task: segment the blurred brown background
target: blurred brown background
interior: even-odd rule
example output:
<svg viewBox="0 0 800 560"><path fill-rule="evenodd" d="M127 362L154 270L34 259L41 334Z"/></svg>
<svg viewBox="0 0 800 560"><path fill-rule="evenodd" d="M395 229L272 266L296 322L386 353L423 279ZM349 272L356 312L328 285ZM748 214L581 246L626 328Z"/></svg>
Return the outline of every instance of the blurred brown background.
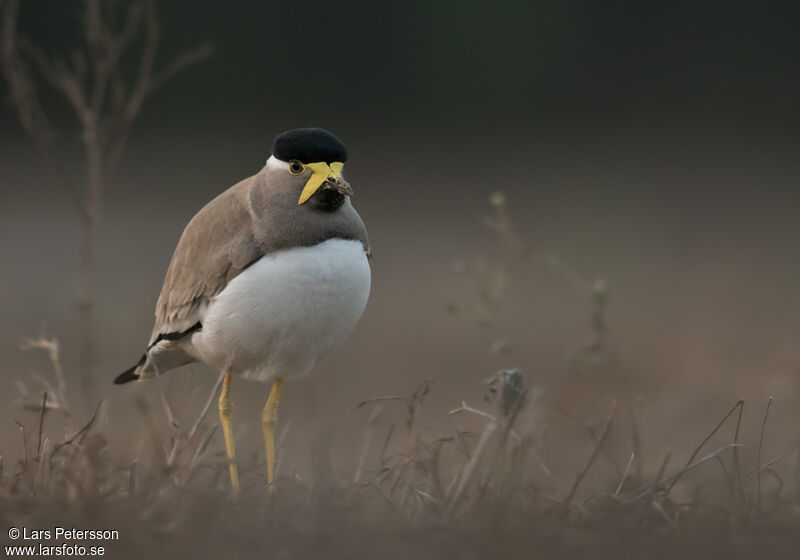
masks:
<svg viewBox="0 0 800 560"><path fill-rule="evenodd" d="M262 167L276 133L297 126L324 126L342 137L351 154L346 171L374 244L373 293L364 318L346 345L318 366L312 378L288 386L280 418L293 426L284 456L301 464L320 426L362 424L367 413L354 408L372 396L408 394L425 378L438 378L422 417L428 427L447 426L447 412L464 401L480 406L481 382L500 367L521 366L542 390L541 409L567 408L577 416L591 416L592 401L604 410L612 397L639 398L642 426L652 450L691 448L738 397L752 402L752 430L767 395L775 395L770 443L778 452L797 445L800 318L800 218L800 144L797 7L767 2L656 3L536 2L405 2L390 9L365 2L256 5L248 2L191 4L162 3L163 57L203 40L214 43L214 56L180 74L150 98L134 128L118 177L108 192L100 233L95 330L97 385L110 406L105 424L135 434L140 420L131 403L133 393L154 398L154 385L114 387L110 380L139 357L150 331L153 309L170 256L184 225L212 196ZM21 337L38 334L41 323L60 338L68 378L75 378L75 305L78 289L78 221L65 196L54 188L9 105L0 112L0 450L12 457L20 446L13 418L33 423L33 414L14 406L15 382L49 369L44 357L19 351ZM589 335L590 302L550 271L503 249L481 223L491 191L504 191L519 235L538 250L553 253L589 279L605 278L610 290L606 365L597 371L574 373L574 351ZM511 283L492 329L481 328L471 316L446 314L447 303L473 298L470 280L453 272L453 262L481 257L507 266ZM78 4L24 1L19 27L53 53L72 43L79 29ZM186 423L191 421L214 378L203 366L170 373L165 386ZM241 382L234 385L237 420L249 448L260 449L257 417L268 387ZM67 162L78 133L64 126L58 143ZM488 348L497 338L509 341L509 353L492 354ZM57 95L45 99L68 118Z"/></svg>

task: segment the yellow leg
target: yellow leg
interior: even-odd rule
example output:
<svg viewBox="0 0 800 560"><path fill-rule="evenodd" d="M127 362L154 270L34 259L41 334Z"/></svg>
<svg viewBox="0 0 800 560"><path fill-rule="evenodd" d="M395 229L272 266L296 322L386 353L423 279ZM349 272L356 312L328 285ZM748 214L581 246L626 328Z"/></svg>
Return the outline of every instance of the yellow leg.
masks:
<svg viewBox="0 0 800 560"><path fill-rule="evenodd" d="M229 463L229 470L231 483L234 493L238 493L240 489L238 472L232 424L233 412L233 405L230 397L231 373L227 372L224 376L222 388L218 402L220 416L225 442L227 456Z"/></svg>
<svg viewBox="0 0 800 560"><path fill-rule="evenodd" d="M277 413L283 382L283 378L276 378L271 389L267 402L263 410L262 417L262 426L265 440L267 469L267 479L269 491L274 494L275 445L274 442L274 433L277 422Z"/></svg>

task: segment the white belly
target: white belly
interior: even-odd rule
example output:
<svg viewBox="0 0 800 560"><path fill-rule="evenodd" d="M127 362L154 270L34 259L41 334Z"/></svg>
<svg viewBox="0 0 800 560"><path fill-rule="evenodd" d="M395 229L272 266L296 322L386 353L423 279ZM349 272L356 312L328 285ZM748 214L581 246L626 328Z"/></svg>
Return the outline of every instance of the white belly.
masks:
<svg viewBox="0 0 800 560"><path fill-rule="evenodd" d="M361 242L353 240L331 239L317 245L280 251L263 257L231 281L222 292L211 301L202 320L203 329L192 336L192 344L201 360L213 367L252 379L267 381L275 377L291 378L308 374L318 359L343 341L351 332L364 310L370 290L370 267Z"/></svg>

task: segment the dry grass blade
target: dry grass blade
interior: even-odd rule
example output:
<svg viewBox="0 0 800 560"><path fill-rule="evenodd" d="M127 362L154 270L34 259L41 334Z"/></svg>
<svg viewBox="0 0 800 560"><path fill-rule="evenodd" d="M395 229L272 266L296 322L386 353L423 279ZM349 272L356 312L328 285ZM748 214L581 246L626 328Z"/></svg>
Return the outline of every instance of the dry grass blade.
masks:
<svg viewBox="0 0 800 560"><path fill-rule="evenodd" d="M733 476L729 472L722 458L718 456L716 457L716 461L719 465L728 483L729 490L732 497L734 500L736 497L735 482ZM733 449L736 451L736 448Z"/></svg>
<svg viewBox="0 0 800 560"><path fill-rule="evenodd" d="M348 516L360 527L389 520L413 532L464 535L481 526L507 534L529 536L543 527L559 539L582 538L586 533L584 523L609 533L633 528L647 543L652 536L681 539L686 531L705 530L704 520L736 522L736 533L759 513L755 507L755 476L762 473L762 507L779 519L778 511L793 512L782 497L785 477L795 464L780 463L781 454L743 476L748 489L752 488L752 506L745 513L730 505L730 498L704 489L734 486L725 451L736 450L741 443L729 443L703 456L702 450L689 465L679 464L670 475L669 453L643 484L636 476L637 464L648 464L630 449L617 457L622 468L619 477L606 464L601 452L610 451L622 410L610 405L591 442L571 426L570 434L584 445L572 477L562 476L570 472L549 469L539 453L563 466L557 449L536 448L537 439L545 430L503 443L500 437L511 434L510 417L497 417L497 422L480 421L483 429L467 438L463 432L443 435L416 428L412 446L390 438L398 422L405 422L407 410L383 405L370 408L361 438L348 461L334 462L326 455L321 470L301 479L294 468L290 477L281 478L279 499L267 499L267 494L255 489L261 465L256 452L241 465L251 490L235 503L220 502L226 482L224 462L211 449L218 425L200 421L189 446L182 431L179 468L165 469L162 454L140 462L141 450L123 466L111 462L105 436L93 419L55 448L47 433L55 419L39 414L41 443L30 442L30 469L0 478L0 502L17 497L42 509L54 499L69 503L97 503L102 511L112 511L119 503L154 531L174 532L199 538L208 526L194 521L211 512L210 522L219 529L221 520L248 534L272 530L270 520L281 517L291 536L293 517L307 535L309 521L337 525ZM159 451L169 429L164 423L160 405L155 397L150 403L154 423L152 442L145 438L139 445ZM718 477L714 482L691 486L696 473L688 473L704 464L720 462L726 477L714 467L703 471ZM668 496L665 489L680 476L683 482ZM346 474L336 472L336 464L353 466ZM83 439L82 443L59 451L63 445ZM372 460L380 457L377 471L371 472ZM459 411L473 415L473 409L464 404ZM765 420L762 451L767 452ZM290 429L286 423L277 446ZM394 411L393 422L387 421L388 411ZM146 421L139 424L146 437ZM207 399L201 392L199 404ZM439 417L447 419L446 408ZM487 418L480 410L476 417Z"/></svg>
<svg viewBox="0 0 800 560"><path fill-rule="evenodd" d="M665 521L670 527L670 528L674 529L677 527L675 522L669 515L664 508L662 504L657 501L651 501L652 506L656 511Z"/></svg>
<svg viewBox="0 0 800 560"><path fill-rule="evenodd" d="M677 480L687 472L717 457L721 453L728 449L742 447L742 444L729 443L696 461L690 464L685 466L675 473L667 477L663 477L662 471L654 483L646 489L638 494L635 499L639 499L644 497L648 494L669 483L670 483L666 488L667 495Z"/></svg>
<svg viewBox="0 0 800 560"><path fill-rule="evenodd" d="M46 476L48 462L44 460L38 460L36 470L34 476L30 494L31 496L35 495ZM45 457L49 447L49 439L45 438L43 445L43 451Z"/></svg>
<svg viewBox="0 0 800 560"><path fill-rule="evenodd" d="M614 497L618 497L620 493L629 474L630 469L633 463L635 457L635 453L631 452L623 474L617 487L613 495Z"/></svg>
<svg viewBox="0 0 800 560"><path fill-rule="evenodd" d="M224 374L221 374L218 379L208 397L201 411L192 427L187 435L187 443L191 441L208 412L219 390L224 378Z"/></svg>
<svg viewBox="0 0 800 560"><path fill-rule="evenodd" d="M17 420L14 420L15 424L20 428L22 436L23 441L24 455L23 464L25 472L27 472L29 464L28 449L27 433L25 427L22 423Z"/></svg>
<svg viewBox="0 0 800 560"><path fill-rule="evenodd" d="M353 479L353 484L359 484L362 480L366 462L369 452L372 447L372 443L376 430L378 420L382 412L382 408L379 406L374 409L369 418L363 444L359 456Z"/></svg>
<svg viewBox="0 0 800 560"><path fill-rule="evenodd" d="M389 429L382 445L380 453L380 463L383 464L386 459L386 452L391 441L395 428L395 424L392 424Z"/></svg>
<svg viewBox="0 0 800 560"><path fill-rule="evenodd" d="M608 435L617 407L617 401L613 402L611 410L605 420L603 430L586 462L583 467L579 472L564 502L560 517L562 521L565 521L569 513L570 505L583 479L595 460Z"/></svg>
<svg viewBox="0 0 800 560"><path fill-rule="evenodd" d="M696 448L690 457L685 466L691 465L694 460L704 446L719 430L730 416L739 408L743 407L744 403L744 400L739 400L725 415L715 427ZM681 477L679 476L672 480L667 490L667 494ZM682 473L686 471L678 471Z"/></svg>
<svg viewBox="0 0 800 560"><path fill-rule="evenodd" d="M489 413L483 411L472 407L468 405L463 400L461 406L448 412L449 415L454 415L466 412L480 416L487 419L492 422L497 423L497 418Z"/></svg>
<svg viewBox="0 0 800 560"><path fill-rule="evenodd" d="M180 427L172 414L172 411L167 402L163 391L159 390L161 397L172 431L172 444L167 455L167 465L173 465L179 452L186 446L190 444L207 414L218 392L224 378L224 374L221 374L216 382L191 428L184 438L180 432Z"/></svg>
<svg viewBox="0 0 800 560"><path fill-rule="evenodd" d="M514 433L513 428L519 413L528 395L528 390L526 389L518 395L514 401L513 407L508 417L504 427L501 439L501 446L505 445L506 442L510 433Z"/></svg>
<svg viewBox="0 0 800 560"><path fill-rule="evenodd" d="M407 403L407 414L406 423L409 436L411 436L414 426L418 410L422 403L433 387L435 379L425 379L415 389Z"/></svg>
<svg viewBox="0 0 800 560"><path fill-rule="evenodd" d="M196 467L199 463L199 459L205 451L216 432L219 425L216 424L210 427L195 451L191 460L185 479L185 482L189 480L194 472Z"/></svg>
<svg viewBox="0 0 800 560"><path fill-rule="evenodd" d="M491 422L486 425L471 457L461 473L452 495L441 519L442 522L447 521L455 511L466 487L473 475L477 465L491 437L497 429L497 423Z"/></svg>
<svg viewBox="0 0 800 560"><path fill-rule="evenodd" d="M638 419L637 417L635 408L631 408L632 442L633 452L638 459L636 462L636 479L640 481L643 477L642 453L641 438Z"/></svg>
<svg viewBox="0 0 800 560"><path fill-rule="evenodd" d="M64 447L71 444L78 439L83 439L95 422L102 404L103 404L103 400L101 399L96 406L91 416L84 426L74 432L62 441L54 446L51 455L51 461L55 454Z"/></svg>
<svg viewBox="0 0 800 560"><path fill-rule="evenodd" d="M48 393L44 391L41 407L41 412L39 420L38 440L37 445L37 461L41 460L41 452L43 432L44 418L46 413Z"/></svg>
<svg viewBox="0 0 800 560"><path fill-rule="evenodd" d="M734 448L733 453L733 477L737 494L737 499L744 500L744 490L742 486L741 469L739 458L738 448ZM739 443L739 437L743 415L744 401L742 400L742 404L739 409L734 437L734 443Z"/></svg>
<svg viewBox="0 0 800 560"><path fill-rule="evenodd" d="M785 454L780 454L763 463L760 468L763 470L771 469L775 464L779 462L785 458ZM758 466L754 466L748 473L745 477L745 480L755 477L758 471Z"/></svg>
<svg viewBox="0 0 800 560"><path fill-rule="evenodd" d="M38 338L24 338L20 348L22 350L42 350L47 354L54 372L56 379L56 384L54 387L48 380L41 376L33 376L40 384L56 401L53 406L58 406L68 415L70 408L67 403L66 392L66 384L60 357L60 348L58 340L54 337L48 338L45 333L45 328L42 326L42 332Z"/></svg>
<svg viewBox="0 0 800 560"><path fill-rule="evenodd" d="M757 500L756 507L757 511L761 511L762 488L761 477L762 468L761 467L763 442L765 433L765 429L770 409L774 398L770 396L767 402L762 420L758 446L757 455L757 464L758 466L756 474L757 482Z"/></svg>
<svg viewBox="0 0 800 560"><path fill-rule="evenodd" d="M354 409L357 410L368 404L385 401L394 400L398 400L403 401L407 400L403 397L397 396L387 396L383 397L378 397L365 400L359 403Z"/></svg>
<svg viewBox="0 0 800 560"><path fill-rule="evenodd" d="M671 457L671 451L668 451L665 455L661 463L657 474L655 478L655 482L637 496L635 497L633 501L643 499L639 516L640 522L645 520L644 514L649 508L653 501L655 494L659 487L659 483L663 478Z"/></svg>
<svg viewBox="0 0 800 560"><path fill-rule="evenodd" d="M728 449L743 447L743 444L729 443L698 460L686 466L666 479L661 481L661 485L671 479L673 480L677 477L679 477L698 466L718 457L723 452Z"/></svg>

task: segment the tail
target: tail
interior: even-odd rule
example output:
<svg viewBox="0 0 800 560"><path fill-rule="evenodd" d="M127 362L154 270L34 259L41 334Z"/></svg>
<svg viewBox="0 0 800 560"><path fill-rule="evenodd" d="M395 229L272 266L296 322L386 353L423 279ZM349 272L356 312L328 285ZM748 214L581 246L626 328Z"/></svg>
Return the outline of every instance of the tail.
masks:
<svg viewBox="0 0 800 560"><path fill-rule="evenodd" d="M136 365L125 371L119 375L114 379L114 383L119 385L138 380L140 377L140 368L144 365L146 361L147 356L145 353Z"/></svg>

